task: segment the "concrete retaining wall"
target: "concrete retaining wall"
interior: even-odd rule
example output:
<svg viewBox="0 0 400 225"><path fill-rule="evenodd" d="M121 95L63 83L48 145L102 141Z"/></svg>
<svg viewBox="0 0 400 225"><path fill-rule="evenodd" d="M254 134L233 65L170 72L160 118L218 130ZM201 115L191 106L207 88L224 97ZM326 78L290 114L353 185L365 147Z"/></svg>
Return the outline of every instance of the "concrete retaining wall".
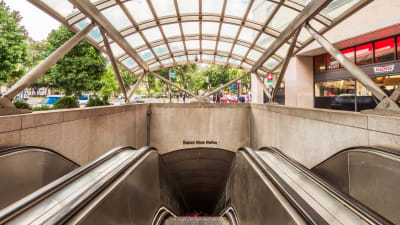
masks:
<svg viewBox="0 0 400 225"><path fill-rule="evenodd" d="M77 109L40 112L30 114L0 117L0 148L9 146L32 145L47 147L57 151L74 161L80 164L86 163L96 158L112 148L123 145L130 145L138 148L147 144L147 114L148 105L125 105L123 106L113 106Z"/></svg>
<svg viewBox="0 0 400 225"><path fill-rule="evenodd" d="M211 147L235 151L242 146L250 146L256 149L263 146L274 146L285 152L290 156L309 167L313 166L335 153L347 147L362 145L379 146L400 151L400 118L376 116L350 112L256 104L145 104L78 109L42 112L22 115L0 117L0 147L24 145L36 145L50 148L81 164L91 161L110 149L122 145L131 145L137 148L149 144L159 149L162 154L185 148L198 148ZM148 122L147 111L151 112Z"/></svg>
<svg viewBox="0 0 400 225"><path fill-rule="evenodd" d="M312 167L333 154L347 147L360 145L379 146L400 151L400 118L367 115L359 113L316 109L311 109L282 106L260 105L253 104L251 109L252 119L252 148L258 148L264 146L273 146L278 148L300 162L309 167Z"/></svg>
<svg viewBox="0 0 400 225"><path fill-rule="evenodd" d="M150 137L150 144L159 149L162 154L185 148L206 147L210 147L235 151L240 147L250 145L250 104L220 104L198 103L190 104L151 104Z"/></svg>

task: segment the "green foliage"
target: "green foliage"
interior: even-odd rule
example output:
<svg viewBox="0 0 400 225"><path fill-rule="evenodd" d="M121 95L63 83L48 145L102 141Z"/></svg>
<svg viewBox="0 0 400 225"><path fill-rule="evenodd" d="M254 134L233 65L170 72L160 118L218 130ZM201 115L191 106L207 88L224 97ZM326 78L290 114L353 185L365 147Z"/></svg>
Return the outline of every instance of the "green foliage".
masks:
<svg viewBox="0 0 400 225"><path fill-rule="evenodd" d="M13 102L14 106L19 109L27 109L32 110L31 106L26 102L22 100L16 100L14 101Z"/></svg>
<svg viewBox="0 0 400 225"><path fill-rule="evenodd" d="M127 71L123 69L120 69L120 73L124 83L125 88L127 91L131 89L129 88L136 83L138 79L138 78L133 76L132 74Z"/></svg>
<svg viewBox="0 0 400 225"><path fill-rule="evenodd" d="M90 107L101 106L112 105L108 102L108 98L107 96L103 96L103 98L97 97L97 96L95 97L90 97L88 102L85 107Z"/></svg>
<svg viewBox="0 0 400 225"><path fill-rule="evenodd" d="M117 81L115 77L115 75L111 66L108 66L105 74L101 79L102 84L103 82L103 86L100 90L99 93L100 93L104 96L109 96L115 93L119 92L119 86Z"/></svg>
<svg viewBox="0 0 400 225"><path fill-rule="evenodd" d="M11 11L9 7L1 0L0 3L0 84L9 82L13 83L14 82L25 73L25 67L21 64L25 62L27 55L27 44L25 43L26 37L26 32L23 26L20 25L21 18L18 12L14 11Z"/></svg>
<svg viewBox="0 0 400 225"><path fill-rule="evenodd" d="M94 91L100 90L104 84L101 82L101 78L106 71L106 61L101 52L87 42L85 41L81 41L54 66L48 71L50 82L54 84L56 88L62 89L67 96L74 94L78 96L83 92ZM61 26L56 30L51 32L48 37L46 47L46 57L52 53L59 47L71 38L74 34L65 27Z"/></svg>
<svg viewBox="0 0 400 225"><path fill-rule="evenodd" d="M74 97L69 96L65 96L61 98L53 105L54 110L55 109L62 109L75 108L79 108L79 103L77 99L77 97L73 96Z"/></svg>
<svg viewBox="0 0 400 225"><path fill-rule="evenodd" d="M43 111L52 110L52 108L51 107L46 105L42 105L42 106L33 107L33 109L31 110L36 111Z"/></svg>

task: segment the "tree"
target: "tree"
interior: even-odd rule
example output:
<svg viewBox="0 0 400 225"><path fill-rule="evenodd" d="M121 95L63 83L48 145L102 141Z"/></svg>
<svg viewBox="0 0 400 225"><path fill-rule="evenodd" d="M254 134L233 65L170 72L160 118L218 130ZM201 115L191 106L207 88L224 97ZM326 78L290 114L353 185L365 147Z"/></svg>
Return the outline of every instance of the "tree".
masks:
<svg viewBox="0 0 400 225"><path fill-rule="evenodd" d="M108 96L108 97L115 93L119 92L119 85L115 77L114 71L113 70L111 66L108 66L105 75L101 78L101 82L103 85L99 92L104 96Z"/></svg>
<svg viewBox="0 0 400 225"><path fill-rule="evenodd" d="M132 85L133 85L137 82L138 78L133 76L132 74L125 70L121 68L120 67L120 72L122 79L123 80L126 91L129 91Z"/></svg>
<svg viewBox="0 0 400 225"><path fill-rule="evenodd" d="M156 84L155 77L151 74L146 74L143 80L143 84L144 84L147 91L147 96L151 96L151 90L154 90L156 88Z"/></svg>
<svg viewBox="0 0 400 225"><path fill-rule="evenodd" d="M49 75L51 83L64 91L65 95L69 96L73 94L80 96L82 92L93 91L97 91L101 89L104 84L101 79L106 70L106 61L101 52L87 42L86 41L82 41L53 66L47 73ZM46 51L46 57L52 53L59 47L71 38L75 34L63 26L61 26L56 30L52 31L47 38Z"/></svg>
<svg viewBox="0 0 400 225"><path fill-rule="evenodd" d="M34 41L29 36L27 40L28 46L28 53L26 62L26 66L31 70L32 69L36 66L44 59L44 55L46 43L45 41ZM35 90L35 94L37 97L38 93L38 90L43 87L47 88L47 89L51 87L51 83L48 75L44 75L40 77L34 82L29 87Z"/></svg>
<svg viewBox="0 0 400 225"><path fill-rule="evenodd" d="M13 83L25 73L25 68L22 64L25 62L27 55L27 44L25 43L26 37L26 32L23 26L20 25L21 18L18 12L14 11L11 11L9 7L1 0L0 3L0 84L9 82Z"/></svg>

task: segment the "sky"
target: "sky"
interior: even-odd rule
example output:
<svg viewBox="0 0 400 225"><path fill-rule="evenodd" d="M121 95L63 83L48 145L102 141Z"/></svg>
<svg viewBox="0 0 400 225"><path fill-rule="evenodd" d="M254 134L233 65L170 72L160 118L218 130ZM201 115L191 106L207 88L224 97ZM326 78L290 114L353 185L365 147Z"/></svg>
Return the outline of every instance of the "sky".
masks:
<svg viewBox="0 0 400 225"><path fill-rule="evenodd" d="M39 41L47 38L48 35L52 30L57 28L60 24L60 23L42 11L25 0L5 0L6 4L14 11L19 11L22 18L21 25L23 25L28 32L29 36L33 38L34 40Z"/></svg>

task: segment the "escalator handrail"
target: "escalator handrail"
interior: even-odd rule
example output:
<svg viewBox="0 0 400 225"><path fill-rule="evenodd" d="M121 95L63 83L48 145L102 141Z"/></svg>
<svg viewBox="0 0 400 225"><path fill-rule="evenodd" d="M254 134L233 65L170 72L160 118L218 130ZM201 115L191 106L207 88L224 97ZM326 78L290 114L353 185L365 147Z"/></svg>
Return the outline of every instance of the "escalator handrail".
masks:
<svg viewBox="0 0 400 225"><path fill-rule="evenodd" d="M380 152L384 153L398 157L400 157L400 152L379 147L371 146L354 146L352 147L346 148L340 151L335 153L315 166L311 169L311 170L318 167L322 165L326 162L336 157L341 154L348 152L364 149L365 150L375 152Z"/></svg>
<svg viewBox="0 0 400 225"><path fill-rule="evenodd" d="M274 147L261 147L258 151L266 151L266 150L275 152L288 162L293 166L299 170L304 174L337 198L344 202L359 213L369 220L376 224L381 225L394 225L394 224L373 210L365 206L360 202L349 195L342 192L337 189L322 179L296 160L289 157L283 153L278 149Z"/></svg>
<svg viewBox="0 0 400 225"><path fill-rule="evenodd" d="M229 221L231 225L239 225L238 219L236 211L233 207L229 207L222 211L223 212L219 215L222 217L226 217Z"/></svg>
<svg viewBox="0 0 400 225"><path fill-rule="evenodd" d="M36 149L37 150L49 152L54 154L69 162L78 167L80 166L79 164L70 159L58 152L49 148L38 146L15 146L13 147L6 148L4 149L0 149L0 156L4 156L10 154L23 151L32 150Z"/></svg>
<svg viewBox="0 0 400 225"><path fill-rule="evenodd" d="M135 165L135 163L139 161L150 152L153 151L159 151L155 148L150 146L146 146L139 149L140 153L125 166L123 168L119 168L119 171L96 189L96 190L92 191L87 197L83 199L79 202L74 203L74 204L75 205L66 207L66 209L62 211L62 212L57 218L53 218L50 222L50 224L62 224L68 220L70 218L77 212L86 205L100 193L104 190L117 179L129 168Z"/></svg>
<svg viewBox="0 0 400 225"><path fill-rule="evenodd" d="M176 214L166 207L165 206L161 206L157 211L153 219L152 225L162 225L165 219L170 216L175 217L176 217Z"/></svg>
<svg viewBox="0 0 400 225"><path fill-rule="evenodd" d="M304 199L299 196L296 191L295 191L268 165L256 154L254 150L248 147L243 147L238 150L246 154L256 163L258 167L264 174L267 177L289 202L300 214L303 218L306 221L310 224L317 225L328 225L329 223L320 216L309 204L304 201Z"/></svg>
<svg viewBox="0 0 400 225"><path fill-rule="evenodd" d="M94 168L100 165L120 152L127 150L137 150L133 147L129 146L124 146L120 147L117 147L109 151L101 156L95 160L89 163L74 170L60 178L45 186L31 194L0 211L0 225L17 215L31 207L36 203L40 201L46 197L60 189L64 186L77 179L90 171ZM145 151L157 150L152 147L142 147L147 148Z"/></svg>

